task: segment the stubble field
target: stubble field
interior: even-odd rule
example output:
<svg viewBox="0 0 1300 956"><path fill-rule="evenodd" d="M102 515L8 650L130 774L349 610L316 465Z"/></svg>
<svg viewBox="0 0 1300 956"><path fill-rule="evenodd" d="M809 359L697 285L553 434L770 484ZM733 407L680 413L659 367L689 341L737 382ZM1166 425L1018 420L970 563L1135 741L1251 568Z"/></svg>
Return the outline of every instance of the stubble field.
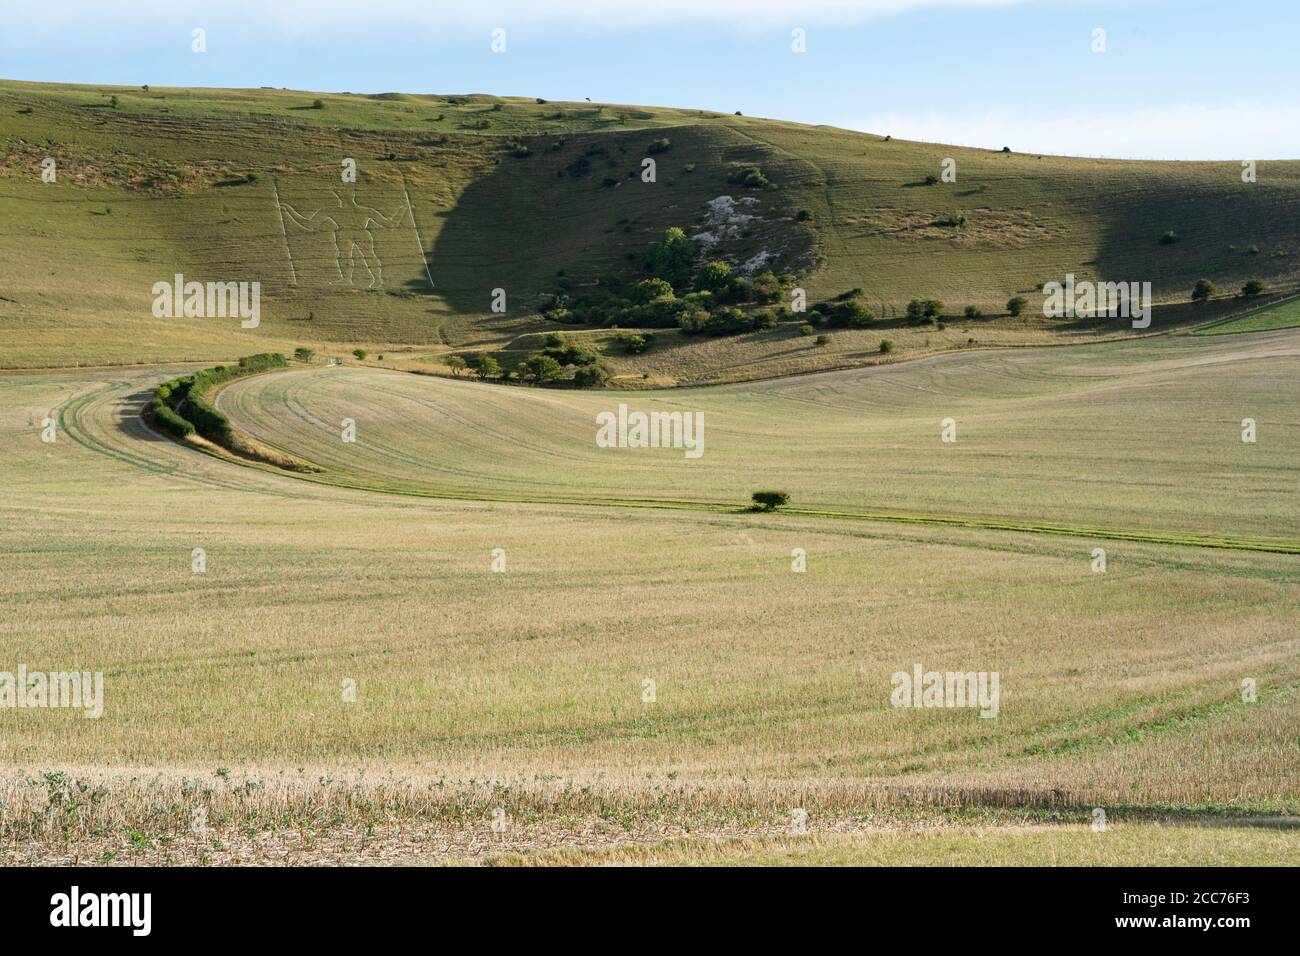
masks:
<svg viewBox="0 0 1300 956"><path fill-rule="evenodd" d="M552 852L625 862L957 861L985 846L988 862L1123 862L1150 845L1161 863L1293 860L1300 680L1296 484L1295 331L1069 349L975 354L902 367L634 397L492 387L355 368L297 370L247 379L225 389L219 401L238 426L323 464L314 482L202 455L151 433L137 417L148 390L176 367L0 374L3 668L104 671L105 716L95 721L58 709L0 711L0 849L9 859L438 862ZM594 412L623 400L705 412L706 454L692 462L676 451L595 448ZM924 669L1000 673L1000 710L891 708L892 673ZM740 510L751 489L783 486L806 513L759 515ZM958 420L957 445L940 444L939 418ZM340 418L356 419L358 442L339 441ZM1241 418L1258 420L1257 443L1240 442ZM1123 540L1136 527L1183 541ZM1102 834L1086 829L1096 807L1114 824ZM794 810L807 812L806 834L790 834ZM793 549L807 552L807 572L792 572ZM46 416L58 422L52 444L39 437ZM895 521L837 515L891 510ZM1106 573L1093 572L1095 547L1107 550ZM193 548L204 549L206 572L192 572ZM1205 536L1232 547L1191 547Z"/></svg>

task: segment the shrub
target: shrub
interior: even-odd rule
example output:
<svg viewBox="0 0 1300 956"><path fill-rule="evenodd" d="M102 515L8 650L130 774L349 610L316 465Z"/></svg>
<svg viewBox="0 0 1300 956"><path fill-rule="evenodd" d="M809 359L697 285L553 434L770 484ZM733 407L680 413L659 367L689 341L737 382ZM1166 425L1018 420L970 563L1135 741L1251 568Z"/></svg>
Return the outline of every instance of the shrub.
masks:
<svg viewBox="0 0 1300 956"><path fill-rule="evenodd" d="M574 373L574 383L580 387L592 387L602 385L606 382L609 376L608 371L602 366L598 364L580 366Z"/></svg>
<svg viewBox="0 0 1300 956"><path fill-rule="evenodd" d="M316 99L312 102L311 107L313 109L323 109L325 105L321 99Z"/></svg>
<svg viewBox="0 0 1300 956"><path fill-rule="evenodd" d="M521 370L521 375L537 383L544 383L556 380L562 377L562 368L557 360L550 356L541 354L534 354L525 361Z"/></svg>
<svg viewBox="0 0 1300 956"><path fill-rule="evenodd" d="M812 214L810 210L806 209L800 209L796 214L796 221L803 222L808 221L812 219Z"/></svg>
<svg viewBox="0 0 1300 956"><path fill-rule="evenodd" d="M834 325L852 328L864 328L874 321L876 317L873 311L860 303L853 301L845 301L836 303L832 306L828 315L829 322Z"/></svg>
<svg viewBox="0 0 1300 956"><path fill-rule="evenodd" d="M831 338L825 334L821 334L817 336L814 344L819 347L827 345Z"/></svg>
<svg viewBox="0 0 1300 956"><path fill-rule="evenodd" d="M726 288L734 279L731 266L727 262L715 260L707 263L701 267L697 276L695 285L698 290L709 291L718 291Z"/></svg>
<svg viewBox="0 0 1300 956"><path fill-rule="evenodd" d="M1174 230L1170 229L1160 236L1160 244L1165 245L1170 245L1178 242L1179 238Z"/></svg>
<svg viewBox="0 0 1300 956"><path fill-rule="evenodd" d="M481 379L500 377L502 370L500 365L495 358L489 355L484 355L479 357L474 364L474 369Z"/></svg>
<svg viewBox="0 0 1300 956"><path fill-rule="evenodd" d="M802 336L806 336L813 335L816 331L814 327L810 324L805 323L799 327L799 334Z"/></svg>
<svg viewBox="0 0 1300 956"><path fill-rule="evenodd" d="M643 353L648 348L653 337L647 333L645 334L639 334L620 336L617 340L627 354L635 355Z"/></svg>
<svg viewBox="0 0 1300 956"><path fill-rule="evenodd" d="M460 372L467 367L467 363L465 359L458 355L449 355L444 360L444 364L452 371L453 375L459 376Z"/></svg>
<svg viewBox="0 0 1300 956"><path fill-rule="evenodd" d="M775 188L757 165L742 165L734 168L728 176L727 181L745 188L758 189L768 189Z"/></svg>
<svg viewBox="0 0 1300 956"><path fill-rule="evenodd" d="M1217 291L1215 285L1208 279L1203 278L1198 280L1191 294L1192 301L1208 301Z"/></svg>
<svg viewBox="0 0 1300 956"><path fill-rule="evenodd" d="M938 178L932 174L930 174L925 177L924 181L925 185L930 186L934 185L938 183Z"/></svg>
<svg viewBox="0 0 1300 956"><path fill-rule="evenodd" d="M301 362L307 363L311 362L315 354L313 349L302 347L294 349L294 359Z"/></svg>
<svg viewBox="0 0 1300 956"><path fill-rule="evenodd" d="M670 141L667 137L654 140L647 146L647 154L658 154L666 152L670 149Z"/></svg>
<svg viewBox="0 0 1300 956"><path fill-rule="evenodd" d="M1264 293L1266 287L1259 279L1251 279L1246 282L1241 289L1241 293L1243 297L1248 299L1255 298Z"/></svg>
<svg viewBox="0 0 1300 956"><path fill-rule="evenodd" d="M964 310L964 316L969 319L978 319L982 317L983 313L979 308L973 305L967 305Z"/></svg>
<svg viewBox="0 0 1300 956"><path fill-rule="evenodd" d="M673 286L663 278L652 278L640 281L632 289L631 298L634 303L641 304L646 304L658 298L672 298L674 294Z"/></svg>
<svg viewBox="0 0 1300 956"><path fill-rule="evenodd" d="M879 350L880 354L888 354L893 352L895 348L895 345L893 341L889 339L884 339L880 341Z"/></svg>
<svg viewBox="0 0 1300 956"><path fill-rule="evenodd" d="M366 350L358 348L352 351L353 356L360 360L365 360L368 354Z"/></svg>
<svg viewBox="0 0 1300 956"><path fill-rule="evenodd" d="M943 314L944 306L943 301L930 299L925 300L913 299L908 304L906 312L909 321L919 324L929 322L933 323Z"/></svg>
<svg viewBox="0 0 1300 956"><path fill-rule="evenodd" d="M1006 307L1009 314L1014 317L1020 316L1024 310L1028 305L1028 300L1021 296L1015 296L1008 300Z"/></svg>
<svg viewBox="0 0 1300 956"><path fill-rule="evenodd" d="M755 510L770 512L789 503L789 494L781 491L757 491L752 493L751 498Z"/></svg>

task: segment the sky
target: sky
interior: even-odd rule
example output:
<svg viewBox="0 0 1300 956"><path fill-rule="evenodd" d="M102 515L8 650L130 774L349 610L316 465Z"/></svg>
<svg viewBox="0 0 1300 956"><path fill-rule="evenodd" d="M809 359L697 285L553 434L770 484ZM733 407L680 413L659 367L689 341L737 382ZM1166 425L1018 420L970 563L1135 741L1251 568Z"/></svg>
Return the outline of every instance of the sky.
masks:
<svg viewBox="0 0 1300 956"><path fill-rule="evenodd" d="M1300 159L1300 70L1295 66L1300 0L566 0L171 0L26 2L7 0L0 16L0 78L38 81L161 86L274 87L335 92L483 93L714 110L849 128L904 138L1025 152L1159 159ZM206 30L207 52L191 51L194 28ZM505 51L492 51L494 29L504 30ZM804 31L806 52L793 51L795 29Z"/></svg>

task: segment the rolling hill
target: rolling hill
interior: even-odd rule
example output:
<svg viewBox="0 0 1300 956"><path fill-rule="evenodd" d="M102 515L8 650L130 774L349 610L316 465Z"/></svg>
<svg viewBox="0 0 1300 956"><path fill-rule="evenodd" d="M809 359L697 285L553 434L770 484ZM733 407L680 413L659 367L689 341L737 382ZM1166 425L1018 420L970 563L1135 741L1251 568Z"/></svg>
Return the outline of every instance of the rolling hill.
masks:
<svg viewBox="0 0 1300 956"><path fill-rule="evenodd" d="M0 90L0 367L19 367L213 360L304 345L342 358L358 347L392 367L440 369L446 355L498 350L507 368L538 346L541 332L561 330L591 342L623 385L736 380L878 361L882 337L895 342L894 359L971 346L1064 342L1132 332L1121 319L1043 319L1038 288L1071 272L1081 279L1151 281L1159 308L1150 333L1228 315L1241 308L1231 295L1250 277L1279 293L1300 285L1300 162L1261 163L1254 183L1242 183L1241 163L1128 162L987 151L894 140L886 136L699 111L495 97L98 87L3 82ZM852 291L877 317L866 328L832 329L822 345L801 332L802 315L741 335L689 336L667 327L643 355L623 355L610 328L637 324L607 317L598 325L551 321L540 315L554 292L575 300L627 287L644 277L642 253L674 226L696 239L696 263L723 258L739 273L786 275L781 302L794 284L807 290L809 305ZM251 330L225 318L154 318L152 286L178 273L198 282L260 281L262 321ZM911 298L942 300L942 322L916 327L902 315ZM1187 297L1201 276L1216 282L1221 299L1192 307ZM1013 295L1029 299L1026 317L1004 314ZM955 160L956 182L942 181L943 160ZM655 159L655 182L641 180L645 158ZM344 182L344 161L355 161L356 182ZM45 159L54 159L54 182L41 179ZM503 290L505 311L493 311L495 290Z"/></svg>

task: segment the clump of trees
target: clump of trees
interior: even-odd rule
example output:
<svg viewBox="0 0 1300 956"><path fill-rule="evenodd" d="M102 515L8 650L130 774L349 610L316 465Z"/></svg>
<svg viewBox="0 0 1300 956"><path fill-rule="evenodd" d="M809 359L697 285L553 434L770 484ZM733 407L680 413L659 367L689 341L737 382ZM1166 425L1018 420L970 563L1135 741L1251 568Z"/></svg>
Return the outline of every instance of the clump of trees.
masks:
<svg viewBox="0 0 1300 956"><path fill-rule="evenodd" d="M915 324L936 323L942 316L944 312L944 304L941 300L929 299L913 299L908 303L906 314L909 321Z"/></svg>

